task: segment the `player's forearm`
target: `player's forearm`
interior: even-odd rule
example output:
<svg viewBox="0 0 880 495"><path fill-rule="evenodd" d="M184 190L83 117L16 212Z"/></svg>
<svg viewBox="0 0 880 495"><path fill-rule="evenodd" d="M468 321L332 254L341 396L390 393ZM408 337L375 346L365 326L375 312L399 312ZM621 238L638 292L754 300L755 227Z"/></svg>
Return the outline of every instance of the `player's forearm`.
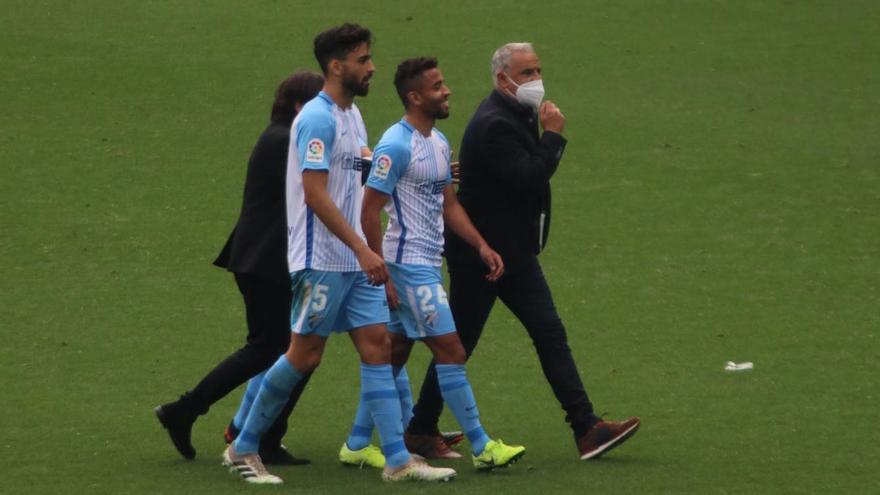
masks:
<svg viewBox="0 0 880 495"><path fill-rule="evenodd" d="M382 250L382 237L381 214L382 210L388 201L389 196L369 186L364 189L364 198L361 210L361 226L370 249L381 257L383 255Z"/></svg>
<svg viewBox="0 0 880 495"><path fill-rule="evenodd" d="M338 238L351 249L356 252L367 247L363 240L349 224L345 218L332 201L329 196L325 193L323 198L316 198L311 202L306 202L330 232Z"/></svg>
<svg viewBox="0 0 880 495"><path fill-rule="evenodd" d="M323 184L310 184L304 178L305 203L315 214L331 233L339 239L356 253L368 247L348 222L333 202L326 190L326 179Z"/></svg>
<svg viewBox="0 0 880 495"><path fill-rule="evenodd" d="M449 204L444 204L444 221L447 227L471 246L478 251L485 246L487 243L473 224L461 204L456 201Z"/></svg>
<svg viewBox="0 0 880 495"><path fill-rule="evenodd" d="M380 214L378 211L372 211L364 209L361 216L361 226L367 241L367 243L371 250L381 256L382 254L382 236Z"/></svg>

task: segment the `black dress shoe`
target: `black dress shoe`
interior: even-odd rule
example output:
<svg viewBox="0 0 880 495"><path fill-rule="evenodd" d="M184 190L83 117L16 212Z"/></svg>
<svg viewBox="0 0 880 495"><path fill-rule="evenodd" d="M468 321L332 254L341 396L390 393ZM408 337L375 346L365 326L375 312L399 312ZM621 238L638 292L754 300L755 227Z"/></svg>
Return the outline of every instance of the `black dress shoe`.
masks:
<svg viewBox="0 0 880 495"><path fill-rule="evenodd" d="M168 403L154 408L154 412L159 421L167 431L171 439L174 446L183 457L191 460L195 458L196 452L191 443L191 436L192 426L195 421L195 417L178 413L175 407L175 403Z"/></svg>
<svg viewBox="0 0 880 495"><path fill-rule="evenodd" d="M308 459L296 457L292 454L282 445L278 445L274 446L260 447L259 454L264 464L269 465L306 465L312 462Z"/></svg>

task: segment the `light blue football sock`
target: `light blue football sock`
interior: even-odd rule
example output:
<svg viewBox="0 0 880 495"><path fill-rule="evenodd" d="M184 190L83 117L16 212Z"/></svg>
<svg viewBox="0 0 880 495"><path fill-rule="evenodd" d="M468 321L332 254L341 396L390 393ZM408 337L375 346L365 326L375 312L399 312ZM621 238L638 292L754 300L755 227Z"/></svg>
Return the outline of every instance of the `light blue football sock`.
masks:
<svg viewBox="0 0 880 495"><path fill-rule="evenodd" d="M395 385L390 364L370 365L362 363L360 368L361 372L361 402L365 404L369 411L378 430L381 441L381 448L386 459L386 466L393 468L399 467L408 463L411 458L404 444L401 417L400 401Z"/></svg>
<svg viewBox="0 0 880 495"><path fill-rule="evenodd" d="M413 416L413 401L410 383L407 371L405 366L392 366L392 370L395 380L395 384L398 394L400 402L403 430L405 431L409 423Z"/></svg>
<svg viewBox="0 0 880 495"><path fill-rule="evenodd" d="M479 418L479 413L470 383L467 378L464 365L442 364L437 364L436 368L441 395L469 439L474 455L480 455L490 439L482 428Z"/></svg>
<svg viewBox="0 0 880 495"><path fill-rule="evenodd" d="M260 438L271 425L288 399L293 388L302 378L302 374L282 355L269 369L266 373L239 435L232 446L237 454L249 454L258 452Z"/></svg>
<svg viewBox="0 0 880 495"><path fill-rule="evenodd" d="M373 420L370 411L361 396L356 413L354 422L352 426L351 432L346 442L349 449L354 450L359 450L364 448L369 445L371 440L374 426Z"/></svg>
<svg viewBox="0 0 880 495"><path fill-rule="evenodd" d="M248 414L257 395L266 371L263 371L249 380L248 384L235 417L233 419L233 426L241 432L242 429Z"/></svg>
<svg viewBox="0 0 880 495"><path fill-rule="evenodd" d="M369 445L375 425L369 410L362 399L358 405L354 422L351 432L346 442L349 449L354 450L359 450ZM405 367L401 366L392 366L392 373L395 379L395 384L400 403L403 430L405 431L413 415L412 411L413 407L412 396L408 375Z"/></svg>

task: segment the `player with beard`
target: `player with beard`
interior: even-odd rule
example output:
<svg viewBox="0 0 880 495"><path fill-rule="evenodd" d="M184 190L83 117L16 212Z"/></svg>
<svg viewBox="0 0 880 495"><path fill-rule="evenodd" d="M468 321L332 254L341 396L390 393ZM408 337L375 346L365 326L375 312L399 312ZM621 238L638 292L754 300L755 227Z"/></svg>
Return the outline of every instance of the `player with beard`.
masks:
<svg viewBox="0 0 880 495"><path fill-rule="evenodd" d="M391 365L391 348L386 326L389 317L383 284L389 277L384 260L370 249L365 241L359 222L363 192L360 181L362 167L358 129L362 124L353 104L354 96L366 96L375 69L370 52L372 35L368 29L352 24L345 24L321 33L314 39L314 52L326 79L320 94L304 106L292 125L286 183L288 235L288 261L293 294L291 315L292 333L289 349L267 371L238 437L224 452L223 463L249 483L279 484L282 480L266 471L258 454L260 438L277 416L294 386L319 364L328 336L333 332L347 332L359 353L361 362L361 397L377 425L387 463L382 476L386 481L411 480L441 481L455 477L455 471L448 468L434 468L412 459L403 442L401 416Z"/></svg>
<svg viewBox="0 0 880 495"><path fill-rule="evenodd" d="M364 195L361 222L368 243L374 252L383 256L391 276L385 285L391 316L392 364L405 427L412 415L412 400L405 365L415 340L424 340L436 360L442 394L472 445L474 466L478 469L490 469L507 466L523 456L526 448L519 446L507 446L499 440L491 440L482 427L473 393L465 371L466 354L457 334L443 285L441 272L444 223L472 246L488 269L487 280L495 281L502 275L504 268L501 258L480 235L457 200L450 171L450 147L444 135L434 127L435 121L449 117L449 92L435 58L412 58L404 61L398 66L394 82L405 109L405 116L386 131L374 150L373 165ZM368 449L373 426L368 404L361 402L351 434L339 453L344 463L358 452ZM389 223L383 242L380 217L383 207L388 215Z"/></svg>

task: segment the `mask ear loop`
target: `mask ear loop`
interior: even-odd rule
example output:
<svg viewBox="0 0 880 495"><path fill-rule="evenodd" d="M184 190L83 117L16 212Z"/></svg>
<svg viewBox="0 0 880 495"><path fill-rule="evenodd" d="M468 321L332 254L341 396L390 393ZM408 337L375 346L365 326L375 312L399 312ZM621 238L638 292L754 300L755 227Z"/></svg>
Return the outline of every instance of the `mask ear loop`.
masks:
<svg viewBox="0 0 880 495"><path fill-rule="evenodd" d="M516 90L518 90L521 85L517 84L506 72L501 72L509 82L515 86ZM516 91L512 92L508 90L504 90L509 94L507 95L515 99L516 99Z"/></svg>

